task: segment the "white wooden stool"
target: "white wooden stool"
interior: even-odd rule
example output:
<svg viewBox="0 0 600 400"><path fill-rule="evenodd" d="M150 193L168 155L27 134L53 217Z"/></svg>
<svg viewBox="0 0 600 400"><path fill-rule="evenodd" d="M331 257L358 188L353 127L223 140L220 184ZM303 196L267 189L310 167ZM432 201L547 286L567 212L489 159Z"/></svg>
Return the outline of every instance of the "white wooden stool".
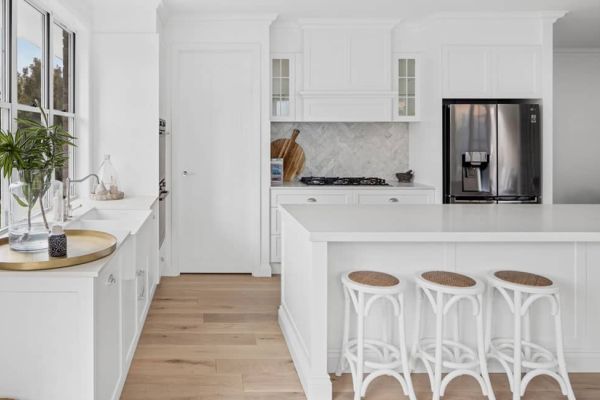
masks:
<svg viewBox="0 0 600 400"><path fill-rule="evenodd" d="M447 385L455 378L462 375L469 375L476 379L480 385L483 393L491 400L495 399L488 372L485 354L484 327L482 311L485 286L481 281L468 276L446 271L430 271L419 274L416 279L417 289L417 306L415 326L415 339L412 350L411 360L413 364L418 360L422 361L429 377L434 400L438 400L444 395ZM473 349L467 345L459 341L458 329L454 330L454 340L447 339L444 324L444 320L449 312L461 301L470 302L476 326L477 348ZM421 319L423 296L427 299L432 309L436 319L434 337L423 337ZM442 378L444 370L449 372Z"/></svg>
<svg viewBox="0 0 600 400"><path fill-rule="evenodd" d="M530 381L538 375L549 375L559 383L562 393L570 400L575 400L566 367L564 356L560 307L559 288L549 279L539 275L517 271L496 271L487 278L490 286L488 293L488 302L486 344L488 351L488 357L498 360L506 372L514 400L518 400L523 396ZM556 354L538 344L532 342L530 328L529 314L530 308L535 302L544 299L549 300L551 307L551 312L554 318ZM498 291L507 303L514 319L513 336L509 338L492 337L492 322L494 291Z"/></svg>
<svg viewBox="0 0 600 400"><path fill-rule="evenodd" d="M412 400L416 399L409 371L405 337L404 316L404 304L403 295L405 286L397 277L384 273L372 271L355 271L342 275L345 302L344 315L344 323L342 347L336 375L340 376L348 364L352 374L354 393L355 400L365 396L368 386L375 378L386 375L391 376L398 380L405 394ZM366 319L375 304L380 300L386 302L393 310L393 315L385 316L381 331L382 335L381 340L365 338L365 325ZM351 304L356 314L356 337L350 339L350 310ZM393 335L393 324L388 323L393 317L397 323L398 345L394 344ZM369 374L364 378L365 373Z"/></svg>

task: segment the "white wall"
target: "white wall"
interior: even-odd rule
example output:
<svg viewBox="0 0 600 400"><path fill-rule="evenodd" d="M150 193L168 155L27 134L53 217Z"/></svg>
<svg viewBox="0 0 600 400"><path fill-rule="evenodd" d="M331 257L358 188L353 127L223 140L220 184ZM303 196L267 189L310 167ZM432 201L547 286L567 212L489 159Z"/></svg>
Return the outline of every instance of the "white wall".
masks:
<svg viewBox="0 0 600 400"><path fill-rule="evenodd" d="M120 186L127 196L140 195L158 195L158 129L159 107L159 42L156 17L157 1L130 0L126 3L115 0L96 0L93 10L92 60L94 125L93 156L93 170L97 171L105 153L110 154L112 162L119 174Z"/></svg>
<svg viewBox="0 0 600 400"><path fill-rule="evenodd" d="M554 125L555 136L554 145L554 194L556 203L600 203L600 49L559 50L555 53L554 68L555 102Z"/></svg>

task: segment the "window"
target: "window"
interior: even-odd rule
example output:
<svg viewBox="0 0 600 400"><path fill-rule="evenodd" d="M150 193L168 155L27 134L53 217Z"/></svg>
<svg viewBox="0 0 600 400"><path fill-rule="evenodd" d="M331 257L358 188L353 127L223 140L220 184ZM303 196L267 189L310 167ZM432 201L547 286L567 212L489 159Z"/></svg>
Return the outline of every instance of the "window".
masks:
<svg viewBox="0 0 600 400"><path fill-rule="evenodd" d="M75 34L64 25L51 13L37 6L34 1L24 0L0 0L0 127L5 130L16 129L15 118L25 118L38 121L42 120L38 104L48 116L50 124L60 125L74 135L75 120L74 93L74 64ZM7 219L4 207L7 201L9 182L1 178L0 185L0 227L5 227ZM73 148L65 148L69 161L68 165L59 171L55 171L55 178L62 181L73 172L75 155Z"/></svg>

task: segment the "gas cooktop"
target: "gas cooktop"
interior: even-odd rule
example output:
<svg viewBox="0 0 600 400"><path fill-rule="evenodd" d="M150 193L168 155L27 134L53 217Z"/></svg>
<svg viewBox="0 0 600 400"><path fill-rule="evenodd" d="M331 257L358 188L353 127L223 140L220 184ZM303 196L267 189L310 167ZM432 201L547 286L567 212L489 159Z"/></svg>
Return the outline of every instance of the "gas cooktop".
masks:
<svg viewBox="0 0 600 400"><path fill-rule="evenodd" d="M373 186L388 186L385 179L373 177L303 177L299 180L303 183L307 185L325 185L348 186L358 185Z"/></svg>

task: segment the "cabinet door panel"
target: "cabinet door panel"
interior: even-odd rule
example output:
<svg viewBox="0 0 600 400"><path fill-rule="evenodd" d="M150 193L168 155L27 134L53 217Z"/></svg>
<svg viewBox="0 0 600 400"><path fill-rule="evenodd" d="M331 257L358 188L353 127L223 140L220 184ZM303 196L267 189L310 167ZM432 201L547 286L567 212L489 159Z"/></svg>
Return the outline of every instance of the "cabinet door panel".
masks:
<svg viewBox="0 0 600 400"><path fill-rule="evenodd" d="M357 29L350 32L349 63L350 61L350 87L354 90L391 90L390 80L391 75L390 64L391 52L390 35L389 30L365 29Z"/></svg>
<svg viewBox="0 0 600 400"><path fill-rule="evenodd" d="M403 191L398 191L394 192L392 191L384 193L375 193L371 192L359 193L358 198L359 204L368 205L381 205L385 204L394 205L419 204L429 204L433 202L433 191L429 190L405 190Z"/></svg>
<svg viewBox="0 0 600 400"><path fill-rule="evenodd" d="M491 97L490 72L490 49L486 47L474 46L451 46L445 48L443 56L444 86L444 97L449 98L480 98Z"/></svg>
<svg viewBox="0 0 600 400"><path fill-rule="evenodd" d="M495 68L494 93L494 97L515 98L534 98L541 97L540 90L541 85L540 83L541 75L539 70L541 65L541 50L538 46L533 47L529 46L521 46L517 47L500 47L494 49L493 64Z"/></svg>
<svg viewBox="0 0 600 400"><path fill-rule="evenodd" d="M134 349L133 345L137 330L136 316L137 286L135 262L134 240L131 238L124 242L119 250L120 273L121 289L121 312L122 360L124 367L131 356L133 356Z"/></svg>
<svg viewBox="0 0 600 400"><path fill-rule="evenodd" d="M282 204L349 204L352 200L352 193L332 193L328 194L312 193L292 193L288 194L278 193L272 196L272 205L276 206Z"/></svg>
<svg viewBox="0 0 600 400"><path fill-rule="evenodd" d="M305 90L342 90L347 88L349 78L348 51L349 43L347 33L341 30L324 28L320 29L310 30L305 33Z"/></svg>
<svg viewBox="0 0 600 400"><path fill-rule="evenodd" d="M114 256L95 281L95 368L95 376L96 382L95 387L96 399L113 399L121 374L122 368L120 342L120 289L119 258Z"/></svg>

